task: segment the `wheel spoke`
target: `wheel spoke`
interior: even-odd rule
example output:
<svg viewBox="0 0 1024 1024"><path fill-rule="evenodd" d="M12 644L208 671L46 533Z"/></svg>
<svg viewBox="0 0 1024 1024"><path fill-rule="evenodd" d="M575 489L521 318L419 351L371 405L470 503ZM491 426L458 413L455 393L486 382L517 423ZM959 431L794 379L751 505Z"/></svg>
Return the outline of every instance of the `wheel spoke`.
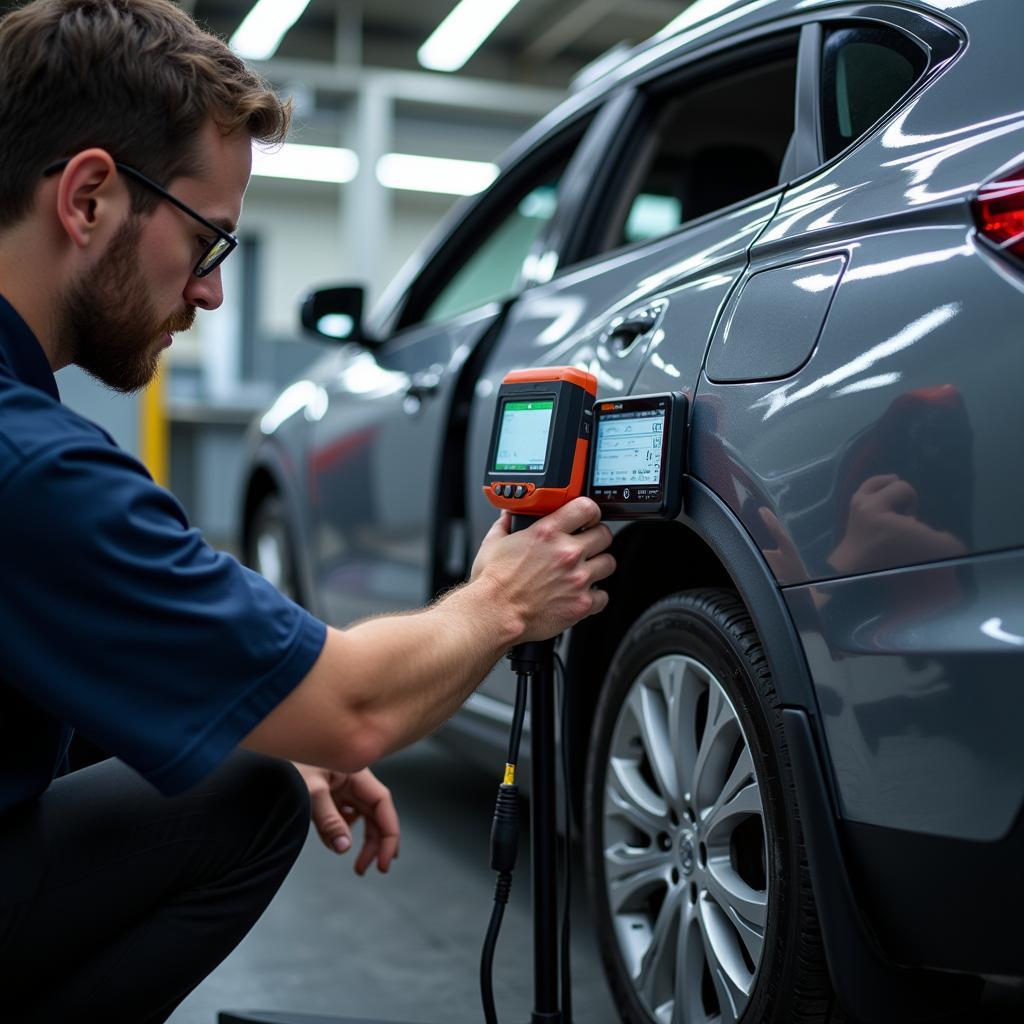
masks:
<svg viewBox="0 0 1024 1024"><path fill-rule="evenodd" d="M720 686L710 685L708 692L708 709L705 727L700 742L694 768L694 798L699 807L706 807L713 803L721 789L721 779L739 732L739 724Z"/></svg>
<svg viewBox="0 0 1024 1024"><path fill-rule="evenodd" d="M637 723L644 748L661 796L672 802L678 799L677 781L675 761L670 743L666 707L660 693L643 684L634 688L629 699L629 706Z"/></svg>
<svg viewBox="0 0 1024 1024"><path fill-rule="evenodd" d="M701 1024L708 1020L702 1001L702 985L705 956L700 928L694 908L687 899L680 917L680 924L677 945L671 1024Z"/></svg>
<svg viewBox="0 0 1024 1024"><path fill-rule="evenodd" d="M650 1007L654 1008L664 1001L667 992L671 992L674 967L681 898L683 891L679 886L669 890L660 909L652 930L651 941L643 956L638 973L634 980L637 988Z"/></svg>
<svg viewBox="0 0 1024 1024"><path fill-rule="evenodd" d="M704 689L703 681L699 679L691 664L681 659L673 659L671 665L674 670L667 687L671 694L668 707L670 745L675 757L678 793L683 794L693 791L695 769L698 752L696 734L696 720L698 701Z"/></svg>
<svg viewBox="0 0 1024 1024"><path fill-rule="evenodd" d="M665 887L668 883L668 869L663 859L656 863L652 863L654 858L646 851L643 863L639 857L634 862L626 858L616 861L611 851L605 851L605 862L610 903L613 913L618 913L633 905L639 896L645 896L659 887ZM617 869L617 873L613 876L611 872Z"/></svg>
<svg viewBox="0 0 1024 1024"><path fill-rule="evenodd" d="M609 779L606 789L606 813L620 816L652 839L663 829L666 816L666 807L650 789L640 774L636 763L615 757L610 763Z"/></svg>
<svg viewBox="0 0 1024 1024"><path fill-rule="evenodd" d="M716 859L709 861L705 878L709 895L718 905L732 924L755 966L759 963L764 943L764 935L767 919L767 893L752 888L738 875L726 858Z"/></svg>
<svg viewBox="0 0 1024 1024"><path fill-rule="evenodd" d="M717 845L727 843L730 834L741 821L752 816L763 818L763 805L759 788L752 776L745 784L740 781L738 789L724 788L717 800L701 817L701 826L706 840Z"/></svg>
<svg viewBox="0 0 1024 1024"><path fill-rule="evenodd" d="M735 1024L745 1009L754 978L748 972L736 943L735 933L716 904L706 899L701 899L698 914L708 967L719 1005L720 1021L724 1024Z"/></svg>

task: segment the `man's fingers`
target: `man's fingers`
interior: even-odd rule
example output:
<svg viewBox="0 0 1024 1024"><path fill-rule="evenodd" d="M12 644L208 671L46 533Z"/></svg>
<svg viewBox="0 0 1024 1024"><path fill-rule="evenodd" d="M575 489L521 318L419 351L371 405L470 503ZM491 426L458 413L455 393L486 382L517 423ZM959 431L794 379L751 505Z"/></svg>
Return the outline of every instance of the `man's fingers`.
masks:
<svg viewBox="0 0 1024 1024"><path fill-rule="evenodd" d="M605 524L600 524L577 534L575 539L581 543L584 559L591 559L606 549L611 544L612 534L609 528Z"/></svg>
<svg viewBox="0 0 1024 1024"><path fill-rule="evenodd" d="M595 525L600 522L601 511L599 506L591 499L584 497L579 497L564 505L548 516L547 520L559 530L568 534L572 534L579 530Z"/></svg>
<svg viewBox="0 0 1024 1024"><path fill-rule="evenodd" d="M609 596L607 592L596 588L591 590L592 604L592 608L587 614L591 616L598 614L606 608L609 602Z"/></svg>
<svg viewBox="0 0 1024 1024"><path fill-rule="evenodd" d="M311 793L311 815L319 836L326 847L336 853L345 853L352 846L352 836L350 827L335 805L331 792L326 788L321 788Z"/></svg>
<svg viewBox="0 0 1024 1024"><path fill-rule="evenodd" d="M488 531L485 537L485 542L490 539L508 535L511 527L511 519L510 514L503 509Z"/></svg>
<svg viewBox="0 0 1024 1024"><path fill-rule="evenodd" d="M596 582L610 577L614 572L617 564L614 557L607 553L603 553L589 560L586 565L591 581Z"/></svg>
<svg viewBox="0 0 1024 1024"><path fill-rule="evenodd" d="M355 872L359 875L362 876L370 865L378 855L379 847L379 842L368 827L366 837L354 867Z"/></svg>

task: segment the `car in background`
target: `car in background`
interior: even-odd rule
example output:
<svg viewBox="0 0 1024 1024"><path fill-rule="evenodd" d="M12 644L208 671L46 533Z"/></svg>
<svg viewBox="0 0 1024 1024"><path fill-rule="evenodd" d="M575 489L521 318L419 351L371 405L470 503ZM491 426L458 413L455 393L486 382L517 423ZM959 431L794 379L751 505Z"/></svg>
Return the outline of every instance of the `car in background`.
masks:
<svg viewBox="0 0 1024 1024"><path fill-rule="evenodd" d="M463 580L494 514L481 487L498 386L510 369L571 363L597 375L600 397L681 390L690 402L683 512L675 522L616 524L609 609L565 636L573 783L603 964L623 1018L634 1023L924 1021L973 1007L985 982L1024 976L1024 743L1024 475L1019 472L1024 441L1024 97L1016 59L1024 12L1018 0L761 0L738 4L642 46L539 123L506 156L494 185L456 209L365 318L360 288L321 289L307 299L302 320L310 330L345 335L254 424L241 526L248 561L321 617L336 624L417 606ZM501 756L513 687L500 664L446 730L467 752Z"/></svg>

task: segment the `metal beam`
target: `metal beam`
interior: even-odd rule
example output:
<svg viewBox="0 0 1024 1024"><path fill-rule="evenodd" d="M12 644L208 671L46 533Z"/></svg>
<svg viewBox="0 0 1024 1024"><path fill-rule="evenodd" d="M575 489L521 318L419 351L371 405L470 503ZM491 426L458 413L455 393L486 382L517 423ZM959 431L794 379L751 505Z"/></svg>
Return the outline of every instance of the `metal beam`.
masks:
<svg viewBox="0 0 1024 1024"><path fill-rule="evenodd" d="M313 61L271 59L251 64L271 82L303 81L313 87L342 94L358 94L363 86L369 86L395 101L490 112L495 111L538 117L550 111L567 96L564 91L534 86L503 83L465 76L426 72L344 67Z"/></svg>

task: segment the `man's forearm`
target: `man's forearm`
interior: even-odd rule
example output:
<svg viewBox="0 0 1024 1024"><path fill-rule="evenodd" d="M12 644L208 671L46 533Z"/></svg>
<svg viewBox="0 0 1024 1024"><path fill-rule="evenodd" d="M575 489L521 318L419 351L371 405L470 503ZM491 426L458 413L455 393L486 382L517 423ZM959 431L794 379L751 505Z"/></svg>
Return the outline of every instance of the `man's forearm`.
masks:
<svg viewBox="0 0 1024 1024"><path fill-rule="evenodd" d="M503 598L494 582L485 577L458 588L422 611L364 621L343 631L345 662L330 667L337 672L339 698L345 715L372 738L371 748L378 747L381 756L433 732L453 715L502 656L521 637L523 625L513 608Z"/></svg>

